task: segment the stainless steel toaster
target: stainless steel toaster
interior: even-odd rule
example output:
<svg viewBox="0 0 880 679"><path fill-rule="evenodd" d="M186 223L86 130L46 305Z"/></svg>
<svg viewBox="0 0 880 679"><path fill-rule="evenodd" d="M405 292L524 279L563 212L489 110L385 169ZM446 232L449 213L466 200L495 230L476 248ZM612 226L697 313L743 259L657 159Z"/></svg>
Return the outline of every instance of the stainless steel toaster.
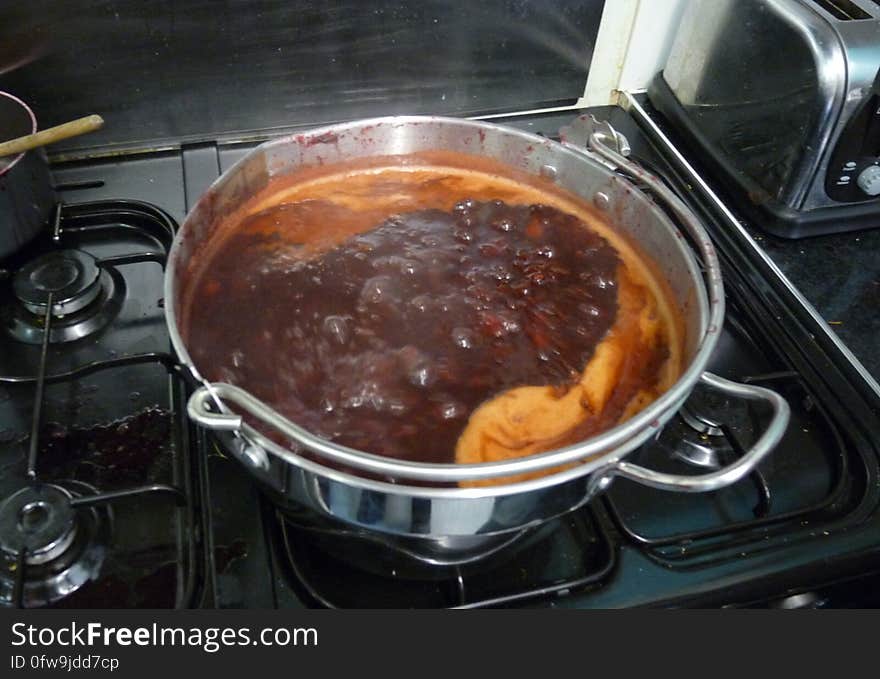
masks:
<svg viewBox="0 0 880 679"><path fill-rule="evenodd" d="M792 238L880 226L880 0L692 0L687 5L664 68L649 87L649 98L687 148L692 146L708 169L764 229L774 234Z"/></svg>

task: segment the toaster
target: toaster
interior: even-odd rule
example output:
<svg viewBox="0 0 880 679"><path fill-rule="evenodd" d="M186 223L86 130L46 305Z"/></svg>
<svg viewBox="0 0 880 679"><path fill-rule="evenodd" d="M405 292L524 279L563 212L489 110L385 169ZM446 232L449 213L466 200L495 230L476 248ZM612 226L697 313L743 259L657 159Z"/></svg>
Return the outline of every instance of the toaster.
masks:
<svg viewBox="0 0 880 679"><path fill-rule="evenodd" d="M719 184L758 226L775 235L792 238L880 226L880 0L690 0L675 33L666 65L649 86L648 96L686 150L690 149Z"/></svg>

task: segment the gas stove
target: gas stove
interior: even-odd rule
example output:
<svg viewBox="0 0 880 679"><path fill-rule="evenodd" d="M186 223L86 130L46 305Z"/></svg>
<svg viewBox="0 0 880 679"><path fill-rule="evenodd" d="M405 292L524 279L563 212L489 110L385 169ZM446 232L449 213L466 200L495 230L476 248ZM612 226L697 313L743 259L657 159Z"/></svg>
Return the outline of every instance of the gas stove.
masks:
<svg viewBox="0 0 880 679"><path fill-rule="evenodd" d="M193 454L194 434L181 412L185 391L169 349L161 311L162 265L175 229L173 220L157 207L130 201L59 205L51 231L4 264L2 275L0 348L0 548L4 565L0 574L0 606L143 607L186 606L197 602L203 555L193 537L202 532L194 481L198 456Z"/></svg>
<svg viewBox="0 0 880 679"><path fill-rule="evenodd" d="M813 315L745 235L725 224L725 212L697 187L687 168L665 144L662 124L635 98L627 108L590 109L629 138L635 159L665 179L703 218L722 257L729 308L723 334L709 370L733 380L769 386L787 397L793 417L782 443L750 477L724 490L707 494L672 494L617 479L606 494L585 507L520 534L469 561L449 563L416 555L373 535L297 517L276 508L235 461L186 418L187 378L172 355L162 313L162 267L177 224L211 181L252 147L251 143L185 145L181 150L57 164L53 172L63 201L43 237L3 264L0 286L0 542L0 605L34 607L402 607L559 606L563 607L872 605L862 586L880 567L880 397L857 364L822 330ZM759 408L698 389L660 435L634 454L635 461L668 472L697 473L728 464L753 443L769 416ZM507 117L499 122L549 136L582 111Z"/></svg>

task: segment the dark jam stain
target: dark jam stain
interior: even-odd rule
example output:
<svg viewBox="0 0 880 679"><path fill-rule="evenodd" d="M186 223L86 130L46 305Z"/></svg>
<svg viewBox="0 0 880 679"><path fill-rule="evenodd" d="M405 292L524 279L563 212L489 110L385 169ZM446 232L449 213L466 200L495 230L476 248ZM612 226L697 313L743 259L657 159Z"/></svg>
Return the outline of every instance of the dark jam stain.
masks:
<svg viewBox="0 0 880 679"><path fill-rule="evenodd" d="M38 470L43 470L54 478L76 478L104 490L127 484L136 484L166 480L168 456L171 434L171 413L161 408L149 408L128 418L107 424L86 428L74 428L51 422L45 424L40 434L41 447L37 458Z"/></svg>
<svg viewBox="0 0 880 679"><path fill-rule="evenodd" d="M215 566L217 574L224 574L231 565L236 562L247 557L248 553L247 543L242 540L237 539L232 541L229 545L217 545L214 550Z"/></svg>
<svg viewBox="0 0 880 679"><path fill-rule="evenodd" d="M394 457L433 462L452 462L455 444L473 410L492 396L515 386L572 383L617 317L616 250L576 218L552 207L463 200L450 212L427 210L399 215L315 258L304 261L244 226L214 257L193 298L188 341L195 363L209 378L243 386L297 423L324 437L355 448ZM255 217L284 229L285 210L283 206Z"/></svg>
<svg viewBox="0 0 880 679"><path fill-rule="evenodd" d="M132 572L120 566L119 573L102 573L98 579L90 582L53 605L54 608L74 609L91 608L170 608L175 606L178 588L177 577L178 566L175 562L168 561L143 572ZM168 555L158 553L148 555L157 560Z"/></svg>

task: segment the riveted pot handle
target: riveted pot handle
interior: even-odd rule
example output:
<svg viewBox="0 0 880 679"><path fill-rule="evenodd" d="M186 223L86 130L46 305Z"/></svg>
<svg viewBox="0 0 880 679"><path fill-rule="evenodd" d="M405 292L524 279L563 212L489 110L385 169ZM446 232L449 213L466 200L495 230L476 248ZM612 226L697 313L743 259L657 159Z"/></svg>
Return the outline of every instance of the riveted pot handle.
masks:
<svg viewBox="0 0 880 679"><path fill-rule="evenodd" d="M213 386L201 386L190 397L187 404L187 411L190 418L195 422L205 428L216 431L240 432L244 419L239 415L225 411L218 412L213 409L219 401Z"/></svg>
<svg viewBox="0 0 880 679"><path fill-rule="evenodd" d="M676 195L664 182L647 170L627 158L630 152L629 142L607 122L598 120L590 114L579 117L570 125L560 129L561 142L566 148L620 170L633 179L641 183L666 205L677 218L678 226L689 234L703 264L710 307L709 327L719 327L723 324L725 304L720 264L714 246L699 219L685 202Z"/></svg>
<svg viewBox="0 0 880 679"><path fill-rule="evenodd" d="M755 401L763 401L769 404L773 412L771 419L764 432L743 456L730 465L707 474L699 475L679 475L655 471L623 460L619 460L594 472L590 479L590 496L606 488L614 477L622 477L658 489L692 493L713 491L733 484L750 474L764 458L778 443L786 431L790 416L790 407L783 397L771 390L760 386L737 383L705 371L699 380L704 384L737 398Z"/></svg>
<svg viewBox="0 0 880 679"><path fill-rule="evenodd" d="M268 470L270 465L268 455L259 445L255 445L250 439L245 436L250 430L241 416L228 412L220 401L213 386L207 383L192 394L187 404L188 415L193 421L210 430L228 432L234 435L227 449L244 464L257 470Z"/></svg>

